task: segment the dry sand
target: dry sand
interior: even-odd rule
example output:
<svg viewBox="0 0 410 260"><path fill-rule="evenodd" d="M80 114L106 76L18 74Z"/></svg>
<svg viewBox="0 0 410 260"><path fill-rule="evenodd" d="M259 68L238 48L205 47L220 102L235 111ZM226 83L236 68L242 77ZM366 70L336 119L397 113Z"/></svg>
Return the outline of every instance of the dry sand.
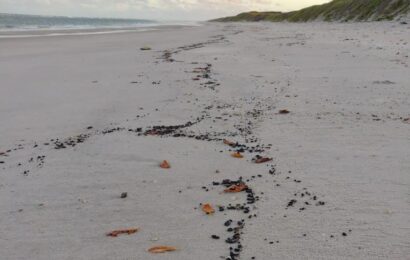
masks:
<svg viewBox="0 0 410 260"><path fill-rule="evenodd" d="M229 247L243 246L239 259L409 259L410 251L410 61L410 27L396 23L325 24L256 24L209 24L199 27L168 28L145 32L0 39L0 176L0 254L2 259L151 259L183 260L229 259ZM219 207L246 203L246 192L225 195L223 186L211 184L226 179L237 180L241 175L255 198L255 203L244 205L250 209L219 211ZM228 244L224 241L233 234L223 224L230 219L237 221L245 219L238 244ZM243 159L232 158L229 154L236 149L222 143L223 138L246 145ZM146 249L156 245L176 246L177 251L159 255L149 254ZM114 238L105 236L110 230L139 227L139 232ZM200 208L200 203L210 203L217 209L214 215L205 215ZM257 154L274 158L272 162L256 164L250 160ZM166 170L157 165L166 158L173 168ZM161 125L182 127L149 130ZM150 46L153 50L141 51L142 46ZM127 192L127 198L120 198L122 192ZM279 114L284 108L291 113Z"/></svg>

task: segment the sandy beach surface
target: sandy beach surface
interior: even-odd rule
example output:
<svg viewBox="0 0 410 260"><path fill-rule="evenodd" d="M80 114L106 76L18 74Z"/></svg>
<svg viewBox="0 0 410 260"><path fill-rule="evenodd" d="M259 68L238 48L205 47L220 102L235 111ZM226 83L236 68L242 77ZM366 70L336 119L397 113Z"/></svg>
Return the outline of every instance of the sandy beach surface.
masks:
<svg viewBox="0 0 410 260"><path fill-rule="evenodd" d="M0 39L0 259L161 259L174 260L245 259L410 259L410 26L396 22L349 24L274 24L268 23L208 24L198 27L163 28L156 31ZM146 251L153 246L173 246L176 251L156 255ZM115 230L137 228L139 232L111 237L106 234ZM201 208L208 202L215 210L214 214L206 215ZM172 167L165 170L158 165L166 159ZM232 157L236 150L243 158ZM140 50L147 45L151 50Z"/></svg>

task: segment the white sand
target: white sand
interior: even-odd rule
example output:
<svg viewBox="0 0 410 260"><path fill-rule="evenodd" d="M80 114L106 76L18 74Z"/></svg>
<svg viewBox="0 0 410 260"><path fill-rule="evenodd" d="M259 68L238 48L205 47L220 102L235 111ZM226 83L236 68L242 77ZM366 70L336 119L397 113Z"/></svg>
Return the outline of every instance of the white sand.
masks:
<svg viewBox="0 0 410 260"><path fill-rule="evenodd" d="M200 27L169 28L156 31L107 34L0 39L0 152L11 150L0 158L0 214L0 259L155 259L186 260L225 259L229 254L229 245L224 242L229 234L223 224L228 219L247 219L241 240L243 247L240 259L356 259L409 259L410 249L410 119L410 80L409 69L410 27L395 23L332 24L213 24ZM229 147L221 143L184 138L141 136L127 130L141 127L145 130L153 125L179 125L193 120L206 114L204 121L182 130L196 135L218 132L218 136L243 143L252 136L261 144L273 146L264 154L274 158L277 175L268 174L269 164L257 165L251 162L252 154L246 153L243 160L230 157ZM258 216L249 220L243 212L225 211L206 217L199 209L199 203L218 205L244 203L246 194L222 195L223 187L210 185L215 181L242 176L246 179L259 174L263 176L247 183L260 197L251 213ZM193 69L211 63L211 80L220 84L214 90L201 84L209 80L193 81ZM50 139L66 139L81 134L91 134L88 139L74 147L56 150ZM165 51L196 43L206 43L198 48L182 50L171 56L177 62L167 62L161 58ZM153 245L175 245L178 251L161 255L151 255L146 250ZM104 234L115 229L139 227L139 233L112 238ZM293 195L302 191L317 195L316 201ZM165 158L173 165L170 170L161 169L157 165ZM106 134L100 132L115 127L126 129ZM250 125L251 136L237 130ZM279 109L289 109L291 114L279 115ZM294 207L285 207L295 197L297 201ZM122 192L128 192L127 199L118 198ZM152 47L152 51L140 51L146 45ZM324 206L314 206L317 201L324 201ZM213 234L220 236L220 240L210 239ZM36 157L45 155L44 164ZM307 200L313 205L302 205ZM235 137L225 137L234 132Z"/></svg>

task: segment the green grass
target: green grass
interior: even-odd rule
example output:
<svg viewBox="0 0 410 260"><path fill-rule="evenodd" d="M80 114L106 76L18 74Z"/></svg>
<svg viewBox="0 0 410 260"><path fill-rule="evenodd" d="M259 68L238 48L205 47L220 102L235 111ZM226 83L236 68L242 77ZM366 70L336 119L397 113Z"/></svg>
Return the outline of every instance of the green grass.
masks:
<svg viewBox="0 0 410 260"><path fill-rule="evenodd" d="M217 19L212 21L226 22L245 21L267 21L278 22L282 21L297 22L304 22L317 20L332 21L371 21L392 20L399 16L404 15L410 12L410 0L335 0L326 4L313 6L296 11L286 13L276 12L254 12L242 13L236 16Z"/></svg>

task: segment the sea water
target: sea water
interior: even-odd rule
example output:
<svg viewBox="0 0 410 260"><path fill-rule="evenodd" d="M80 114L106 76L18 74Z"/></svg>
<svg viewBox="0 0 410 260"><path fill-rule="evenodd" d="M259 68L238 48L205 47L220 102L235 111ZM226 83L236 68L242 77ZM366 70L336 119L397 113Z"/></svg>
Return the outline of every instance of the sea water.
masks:
<svg viewBox="0 0 410 260"><path fill-rule="evenodd" d="M9 31L32 30L46 30L48 29L53 30L76 29L92 29L115 28L143 27L159 25L157 21L138 19L126 19L104 18L90 18L74 17L52 16L25 15L15 14L4 14L0 13L0 31Z"/></svg>

